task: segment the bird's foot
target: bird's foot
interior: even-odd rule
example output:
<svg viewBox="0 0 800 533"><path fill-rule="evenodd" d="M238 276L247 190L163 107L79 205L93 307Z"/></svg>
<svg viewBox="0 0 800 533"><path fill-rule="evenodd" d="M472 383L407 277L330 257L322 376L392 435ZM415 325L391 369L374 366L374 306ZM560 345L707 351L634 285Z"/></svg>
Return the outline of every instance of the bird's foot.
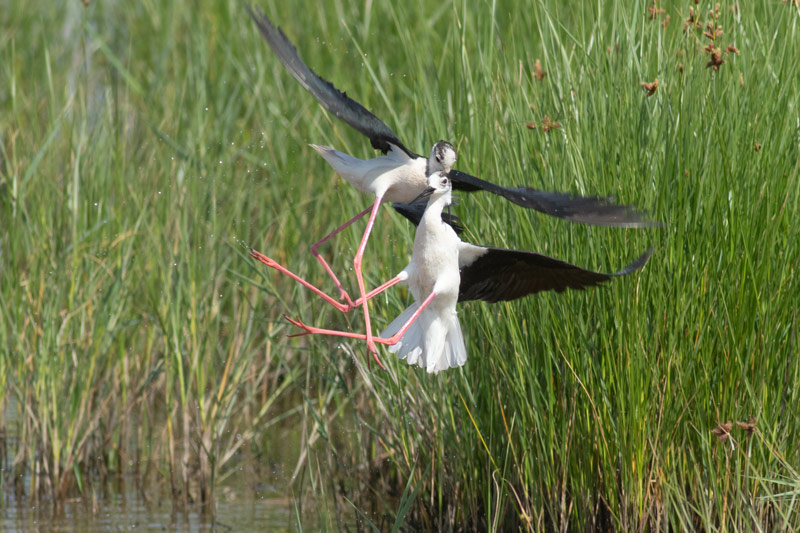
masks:
<svg viewBox="0 0 800 533"><path fill-rule="evenodd" d="M351 298L345 289L340 286L339 285L340 295L339 299L346 307L344 311L345 313L349 312L357 307L358 307Z"/></svg>
<svg viewBox="0 0 800 533"><path fill-rule="evenodd" d="M254 249L250 249L250 256L257 260L270 267L275 268L281 266L272 259L262 254Z"/></svg>
<svg viewBox="0 0 800 533"><path fill-rule="evenodd" d="M311 334L313 334L313 328L305 324L299 319L295 320L284 314L283 317L289 322L298 328L305 330L301 333L299 333L288 335L289 338L295 337L299 337Z"/></svg>

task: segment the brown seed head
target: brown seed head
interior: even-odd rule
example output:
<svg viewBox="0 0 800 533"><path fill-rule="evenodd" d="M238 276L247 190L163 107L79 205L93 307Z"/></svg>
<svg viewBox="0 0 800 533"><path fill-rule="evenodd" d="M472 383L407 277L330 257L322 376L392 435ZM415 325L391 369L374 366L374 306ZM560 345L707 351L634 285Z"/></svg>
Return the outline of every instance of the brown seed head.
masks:
<svg viewBox="0 0 800 533"><path fill-rule="evenodd" d="M717 424L719 425L710 432L715 436L722 442L726 441L730 436L730 431L733 426L733 422L727 421L729 422Z"/></svg>
<svg viewBox="0 0 800 533"><path fill-rule="evenodd" d="M543 70L542 65L538 58L535 62L533 70L533 77L538 81L542 82L545 76L546 76L546 72Z"/></svg>
<svg viewBox="0 0 800 533"><path fill-rule="evenodd" d="M640 85L647 91L646 97L650 97L650 96L654 95L658 87L659 83L657 77L652 83L645 82L641 82Z"/></svg>
<svg viewBox="0 0 800 533"><path fill-rule="evenodd" d="M736 424L738 427L746 432L748 437L752 436L753 433L756 427L756 419L752 414L749 418L748 422L743 422L737 421Z"/></svg>
<svg viewBox="0 0 800 533"><path fill-rule="evenodd" d="M695 21L695 17L693 8L691 6L689 9L689 15L684 21L684 25L683 32L685 33L689 27L694 25Z"/></svg>
<svg viewBox="0 0 800 533"><path fill-rule="evenodd" d="M722 58L722 53L719 48L715 48L711 53L710 61L706 64L706 68L712 67L717 72L720 66L726 62Z"/></svg>
<svg viewBox="0 0 800 533"><path fill-rule="evenodd" d="M543 121L542 128L544 132L548 132L551 129L555 129L560 128L561 124L557 122L551 121L551 120L548 116L544 116Z"/></svg>

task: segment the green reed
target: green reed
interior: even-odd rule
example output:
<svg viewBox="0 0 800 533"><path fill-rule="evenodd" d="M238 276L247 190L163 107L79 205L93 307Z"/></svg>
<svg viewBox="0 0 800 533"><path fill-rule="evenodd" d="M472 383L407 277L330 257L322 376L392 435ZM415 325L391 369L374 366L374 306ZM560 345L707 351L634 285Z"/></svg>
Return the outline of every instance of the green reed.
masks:
<svg viewBox="0 0 800 533"><path fill-rule="evenodd" d="M320 338L288 339L284 312L325 327L363 329L360 312L342 317L303 289L248 259L251 245L329 290L333 289L307 246L369 203L336 177L306 144L326 143L364 158L374 155L366 141L319 107L273 57L237 1L203 11L187 4L138 4L122 10L93 1L35 10L13 4L0 18L9 31L0 36L0 403L18 400L18 445L11 463L17 489L57 500L130 470L164 486L178 504L208 503L245 452L270 455L287 428L297 429L302 446L283 469L300 527L336 529L356 521L383 530L395 527L561 530L595 527L629 530L790 528L798 526L798 325L798 160L798 10L789 2L651 7L622 2L569 5L543 0L532 5L515 2L315 6L262 5L314 69L383 118L412 148L424 154L439 137L455 142L461 167L497 183L609 196L650 210L666 226L647 230L590 229L529 213L486 195L463 195L453 211L465 220L469 242L540 251L595 270L614 271L654 244L657 252L642 271L592 291L538 296L494 305L472 302L460 308L470 358L464 368L431 377L385 353L386 372L368 367L362 343ZM366 258L365 278L373 286L404 268L414 231L387 208L380 216ZM323 249L338 272L348 273L360 230L339 236ZM405 288L375 298L376 327L388 323L410 301ZM660 82L651 97L640 83ZM715 47L725 63L710 68ZM722 26L711 51L707 35Z"/></svg>

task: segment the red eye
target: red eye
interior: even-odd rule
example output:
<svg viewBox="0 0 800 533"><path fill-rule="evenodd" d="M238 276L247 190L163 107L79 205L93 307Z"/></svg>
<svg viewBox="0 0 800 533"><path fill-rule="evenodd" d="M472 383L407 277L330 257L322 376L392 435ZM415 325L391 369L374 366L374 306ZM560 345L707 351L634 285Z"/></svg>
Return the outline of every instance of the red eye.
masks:
<svg viewBox="0 0 800 533"><path fill-rule="evenodd" d="M442 178L441 183L443 185L447 185L448 181L448 179L446 178Z"/></svg>

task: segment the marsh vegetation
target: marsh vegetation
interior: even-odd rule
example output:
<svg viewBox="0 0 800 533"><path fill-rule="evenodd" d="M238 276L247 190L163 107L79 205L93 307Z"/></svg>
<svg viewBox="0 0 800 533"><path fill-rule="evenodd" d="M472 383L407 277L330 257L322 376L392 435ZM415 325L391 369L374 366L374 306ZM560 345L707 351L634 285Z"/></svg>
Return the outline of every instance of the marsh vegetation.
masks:
<svg viewBox="0 0 800 533"><path fill-rule="evenodd" d="M463 368L432 376L384 354L387 371L368 368L364 343L322 338L289 339L285 312L319 326L360 330L361 314L340 315L303 289L249 259L249 245L268 253L318 285L330 281L308 252L308 244L371 203L337 178L307 143L327 144L365 159L374 153L361 136L324 112L271 55L239 1L200 7L190 2L10 2L0 14L0 211L0 488L54 510L70 498L91 498L118 476L133 476L144 494L213 515L218 488L243 467L285 493L286 507L302 528L555 530L788 530L800 528L800 378L798 313L800 249L800 11L795 2L677 3L420 2L261 4L296 44L307 64L383 118L420 154L442 137L457 146L460 165L498 183L605 196L648 209L664 228L625 230L580 226L530 213L483 195L463 196L453 211L464 219L469 242L537 251L597 270L615 271L653 243L657 251L643 271L596 290L539 296L492 306L472 301L459 309L470 359ZM382 211L367 252L365 278L372 287L396 274L407 262L414 229L390 210ZM361 232L355 228L323 250L336 271L347 273ZM407 291L397 288L376 299L371 307L378 329L408 304Z"/></svg>

